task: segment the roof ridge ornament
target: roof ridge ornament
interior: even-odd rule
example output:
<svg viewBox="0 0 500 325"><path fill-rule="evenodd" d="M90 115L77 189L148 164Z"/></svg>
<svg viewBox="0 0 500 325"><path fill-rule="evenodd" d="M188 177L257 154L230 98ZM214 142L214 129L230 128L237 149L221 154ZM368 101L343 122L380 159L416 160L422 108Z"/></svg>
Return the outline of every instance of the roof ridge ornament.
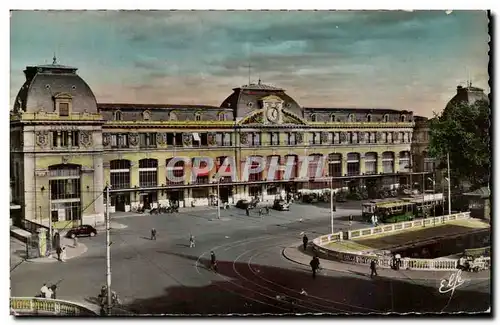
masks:
<svg viewBox="0 0 500 325"><path fill-rule="evenodd" d="M57 65L57 59L55 51L54 53L52 65Z"/></svg>

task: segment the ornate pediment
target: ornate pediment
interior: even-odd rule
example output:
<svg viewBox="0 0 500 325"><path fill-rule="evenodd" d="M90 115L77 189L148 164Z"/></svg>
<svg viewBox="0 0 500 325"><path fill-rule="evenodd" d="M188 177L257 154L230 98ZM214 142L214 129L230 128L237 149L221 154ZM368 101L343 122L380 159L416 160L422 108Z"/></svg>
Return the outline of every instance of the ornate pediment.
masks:
<svg viewBox="0 0 500 325"><path fill-rule="evenodd" d="M240 121L240 125L249 124L269 124L269 118L265 115L264 111L258 111L260 112L255 112ZM306 123L299 117L289 112L283 110L282 118L271 123L275 125L284 124L288 125L292 124L299 125L305 125Z"/></svg>

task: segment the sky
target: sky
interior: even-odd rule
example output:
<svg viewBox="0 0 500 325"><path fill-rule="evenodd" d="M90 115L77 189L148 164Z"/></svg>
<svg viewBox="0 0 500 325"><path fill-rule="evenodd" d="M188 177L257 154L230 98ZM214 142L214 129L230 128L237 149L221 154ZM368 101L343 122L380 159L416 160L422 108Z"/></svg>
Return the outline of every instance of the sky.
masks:
<svg viewBox="0 0 500 325"><path fill-rule="evenodd" d="M55 52L59 64L77 67L79 75L90 85L99 102L165 104L189 104L220 105L234 88L261 79L263 83L283 88L303 107L331 107L386 108L412 110L418 115L428 116L440 112L454 95L458 85L465 85L468 79L489 94L488 79L488 18L485 11L296 11L254 12L192 11L16 11L11 14L10 51L11 55L10 88L11 106L24 80L23 70L26 66L51 63Z"/></svg>

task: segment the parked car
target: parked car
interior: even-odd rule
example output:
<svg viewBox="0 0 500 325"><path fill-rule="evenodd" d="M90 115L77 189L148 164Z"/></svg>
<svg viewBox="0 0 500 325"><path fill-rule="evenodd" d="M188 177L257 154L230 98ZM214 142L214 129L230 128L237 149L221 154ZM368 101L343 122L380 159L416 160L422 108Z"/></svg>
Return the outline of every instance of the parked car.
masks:
<svg viewBox="0 0 500 325"><path fill-rule="evenodd" d="M70 238L73 238L83 236L88 236L93 237L97 235L97 230L93 227L89 225L83 225L71 229L67 232L66 236Z"/></svg>
<svg viewBox="0 0 500 325"><path fill-rule="evenodd" d="M241 209L245 209L249 208L250 204L251 203L247 200L240 200L238 201L237 202L235 206L236 206L236 207Z"/></svg>
<svg viewBox="0 0 500 325"><path fill-rule="evenodd" d="M279 211L289 211L289 203L288 203L284 200L275 200L272 208Z"/></svg>

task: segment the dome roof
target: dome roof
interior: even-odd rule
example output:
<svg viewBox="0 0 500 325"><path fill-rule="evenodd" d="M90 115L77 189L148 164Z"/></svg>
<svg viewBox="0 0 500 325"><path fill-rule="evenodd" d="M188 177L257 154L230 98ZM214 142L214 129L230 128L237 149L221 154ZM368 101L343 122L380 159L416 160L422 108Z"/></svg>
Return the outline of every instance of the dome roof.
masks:
<svg viewBox="0 0 500 325"><path fill-rule="evenodd" d="M233 109L234 115L236 119L245 117L253 111L261 108L261 99L267 96L272 95L279 97L283 102L283 109L300 117L303 117L303 110L295 100L285 93L284 89L264 84L260 81L256 84L252 84L246 85L233 89L233 93L226 98L221 105L222 108L228 108Z"/></svg>
<svg viewBox="0 0 500 325"><path fill-rule="evenodd" d="M97 113L97 107L96 99L92 91L86 82L81 77L76 74L77 68L55 64L50 65L28 66L24 71L26 80L19 91L14 103L14 112L22 111L29 112L36 112L42 110L48 112L54 111L54 97L62 93L69 94L72 99L72 112L82 112Z"/></svg>

